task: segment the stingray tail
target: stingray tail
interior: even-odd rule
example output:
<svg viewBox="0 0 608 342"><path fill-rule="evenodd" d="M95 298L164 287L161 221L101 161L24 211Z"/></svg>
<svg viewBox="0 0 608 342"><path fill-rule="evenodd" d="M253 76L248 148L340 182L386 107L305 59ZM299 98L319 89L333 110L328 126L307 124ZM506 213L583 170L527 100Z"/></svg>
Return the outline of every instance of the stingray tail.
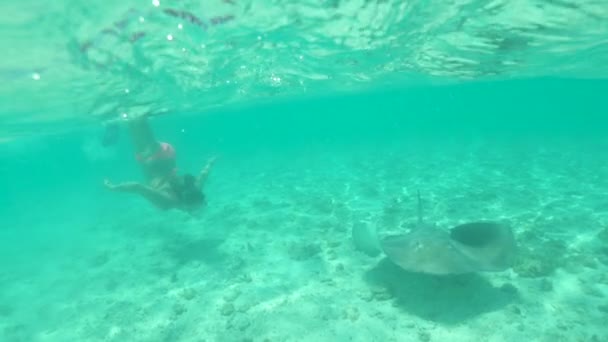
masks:
<svg viewBox="0 0 608 342"><path fill-rule="evenodd" d="M362 222L358 222L353 225L352 232L352 236L356 249L372 257L378 256L382 250L380 246L380 242L375 227L367 223Z"/></svg>

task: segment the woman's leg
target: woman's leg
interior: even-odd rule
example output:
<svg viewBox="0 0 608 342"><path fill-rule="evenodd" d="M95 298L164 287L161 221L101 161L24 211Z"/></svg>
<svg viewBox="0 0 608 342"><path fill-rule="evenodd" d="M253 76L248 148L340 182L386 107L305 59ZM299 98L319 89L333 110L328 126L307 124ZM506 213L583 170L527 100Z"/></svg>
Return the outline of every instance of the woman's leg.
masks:
<svg viewBox="0 0 608 342"><path fill-rule="evenodd" d="M166 108L160 108L153 110L147 108L143 108L138 112L132 113L127 120L133 143L137 154L140 154L144 156L156 153L160 146L159 142L157 141L151 128L147 121L147 117L164 115L169 112Z"/></svg>
<svg viewBox="0 0 608 342"><path fill-rule="evenodd" d="M130 134L132 139L136 154L140 154L144 158L149 155L155 153L159 147L159 143L156 139L152 130L145 116L142 116L137 118L129 119L128 123Z"/></svg>
<svg viewBox="0 0 608 342"><path fill-rule="evenodd" d="M156 153L160 147L159 143L156 139L152 130L145 116L129 119L128 126L135 150L135 158L139 161L142 171L148 182L152 181L155 176L155 172L148 162L148 158Z"/></svg>

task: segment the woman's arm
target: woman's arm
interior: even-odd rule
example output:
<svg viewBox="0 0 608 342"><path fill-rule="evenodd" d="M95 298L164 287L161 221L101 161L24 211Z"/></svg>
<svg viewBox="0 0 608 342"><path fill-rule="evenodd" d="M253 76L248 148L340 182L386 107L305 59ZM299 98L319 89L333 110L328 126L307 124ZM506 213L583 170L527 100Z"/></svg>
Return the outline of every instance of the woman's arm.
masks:
<svg viewBox="0 0 608 342"><path fill-rule="evenodd" d="M216 157L211 157L208 161L206 165L201 171L198 176L196 182L196 184L199 189L202 188L214 163L215 163Z"/></svg>
<svg viewBox="0 0 608 342"><path fill-rule="evenodd" d="M149 201L153 204L162 209L167 209L176 206L177 202L174 198L165 192L155 189L140 183L134 182L128 182L117 184L113 184L107 180L103 183L107 188L113 191L137 194L141 196Z"/></svg>

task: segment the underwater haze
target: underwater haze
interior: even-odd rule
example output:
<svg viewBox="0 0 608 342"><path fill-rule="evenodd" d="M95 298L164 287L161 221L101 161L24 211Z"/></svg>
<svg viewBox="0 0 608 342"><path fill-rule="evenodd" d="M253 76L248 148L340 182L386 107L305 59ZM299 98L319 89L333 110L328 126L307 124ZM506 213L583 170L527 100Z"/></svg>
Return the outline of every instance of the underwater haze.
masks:
<svg viewBox="0 0 608 342"><path fill-rule="evenodd" d="M3 54L0 69L0 341L510 341L604 341L608 339L608 109L608 4L602 0L464 0L452 1L344 0L260 1L237 0L7 1L0 3ZM424 274L425 264L405 269L384 254L367 255L353 239L353 230L364 226L382 236L413 231L420 219L436 225L439 238L452 227L471 222L496 222L511 229L518 247L507 269L442 275ZM147 177L147 151L141 150L133 127L144 120L159 142L168 142L175 149L151 151L151 159L169 158L177 164L160 186ZM216 159L202 188L206 204L194 213L183 209L183 188L172 181L186 173L197 174L212 157ZM162 210L139 193L111 191L104 179L119 187L133 181L176 198L177 208ZM425 243L396 246L397 254L414 255ZM423 264L446 250L435 250Z"/></svg>

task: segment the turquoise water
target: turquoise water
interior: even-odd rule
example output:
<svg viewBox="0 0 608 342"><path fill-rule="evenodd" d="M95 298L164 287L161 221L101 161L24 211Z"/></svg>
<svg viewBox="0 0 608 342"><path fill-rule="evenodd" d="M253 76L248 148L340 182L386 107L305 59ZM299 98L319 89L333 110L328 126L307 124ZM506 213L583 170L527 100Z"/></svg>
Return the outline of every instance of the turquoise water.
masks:
<svg viewBox="0 0 608 342"><path fill-rule="evenodd" d="M0 237L0 341L430 341L604 341L608 304L608 190L606 72L608 13L602 2L496 1L354 1L250 2L236 1L177 1L143 2L94 1L70 4L27 2L2 3L5 57L0 68ZM443 228L483 219L508 223L518 242L517 258L508 270L451 276L435 276L401 270L381 255L372 258L357 250L350 233L359 224L374 226L381 235L401 233L416 224L416 191L422 194L425 218ZM149 119L157 137L175 146L179 172L197 172L211 156L219 157L203 190L209 204L195 216L176 210L160 211L139 197L107 191L102 181L144 181L126 127L121 123L115 144L101 145L109 119L163 109L169 113Z"/></svg>

